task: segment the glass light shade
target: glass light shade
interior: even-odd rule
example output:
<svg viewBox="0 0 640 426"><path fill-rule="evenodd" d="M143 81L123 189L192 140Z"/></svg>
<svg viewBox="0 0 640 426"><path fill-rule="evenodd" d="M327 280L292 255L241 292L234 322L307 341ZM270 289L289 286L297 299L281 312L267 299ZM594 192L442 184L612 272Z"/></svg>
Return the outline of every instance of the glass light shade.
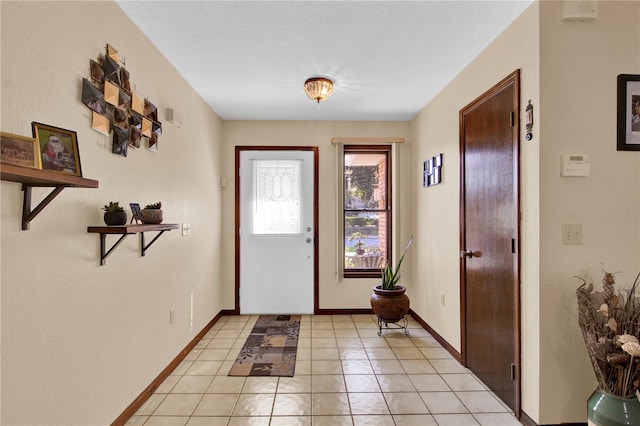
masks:
<svg viewBox="0 0 640 426"><path fill-rule="evenodd" d="M305 81L304 85L304 89L306 94L309 98L318 102L326 100L331 94L333 89L333 82L326 78L318 77L316 78L311 78Z"/></svg>

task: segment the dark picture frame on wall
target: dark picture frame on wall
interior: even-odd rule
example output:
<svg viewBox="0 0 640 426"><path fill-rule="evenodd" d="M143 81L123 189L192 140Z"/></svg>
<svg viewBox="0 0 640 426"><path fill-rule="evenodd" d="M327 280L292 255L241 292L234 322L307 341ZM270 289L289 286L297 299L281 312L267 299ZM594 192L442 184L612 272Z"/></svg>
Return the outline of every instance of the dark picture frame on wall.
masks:
<svg viewBox="0 0 640 426"><path fill-rule="evenodd" d="M640 151L640 75L634 74L620 74L617 78L617 151Z"/></svg>
<svg viewBox="0 0 640 426"><path fill-rule="evenodd" d="M41 168L44 170L52 170L77 176L82 177L81 166L76 132L36 122L32 122L33 137L38 140L41 156Z"/></svg>

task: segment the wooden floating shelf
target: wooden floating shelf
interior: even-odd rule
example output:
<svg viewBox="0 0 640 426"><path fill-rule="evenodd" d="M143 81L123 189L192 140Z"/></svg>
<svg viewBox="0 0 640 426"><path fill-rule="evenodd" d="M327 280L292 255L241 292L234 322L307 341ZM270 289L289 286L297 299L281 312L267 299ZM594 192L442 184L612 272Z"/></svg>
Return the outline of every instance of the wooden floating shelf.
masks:
<svg viewBox="0 0 640 426"><path fill-rule="evenodd" d="M86 229L90 233L96 233L100 234L100 241L101 249L100 258L100 264L104 265L106 259L121 242L129 235L139 233L141 237L141 256L145 256L146 251L164 232L179 228L179 224L132 224L120 226L91 226ZM107 251L106 246L106 236L110 234L122 235ZM144 232L158 231L158 234L147 244L145 244Z"/></svg>
<svg viewBox="0 0 640 426"><path fill-rule="evenodd" d="M63 189L68 187L79 188L98 188L99 181L60 172L17 166L9 164L2 164L0 167L1 180L22 183L22 190L24 191L22 221L22 230L29 230L29 224ZM31 207L31 195L33 187L50 187L54 188L32 211Z"/></svg>

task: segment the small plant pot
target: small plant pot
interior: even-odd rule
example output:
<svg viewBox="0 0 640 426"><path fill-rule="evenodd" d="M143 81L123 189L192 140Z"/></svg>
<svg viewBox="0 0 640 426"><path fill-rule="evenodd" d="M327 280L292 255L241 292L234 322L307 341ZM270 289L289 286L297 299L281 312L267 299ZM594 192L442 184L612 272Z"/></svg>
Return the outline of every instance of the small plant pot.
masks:
<svg viewBox="0 0 640 426"><path fill-rule="evenodd" d="M359 248L357 249L356 250L356 254L361 256L365 254L365 249Z"/></svg>
<svg viewBox="0 0 640 426"><path fill-rule="evenodd" d="M158 224L162 223L163 219L162 214L162 209L144 209L140 212L142 212L142 222L145 224Z"/></svg>
<svg viewBox="0 0 640 426"><path fill-rule="evenodd" d="M111 226L121 226L127 223L127 213L123 211L121 212L106 212L103 217L106 225Z"/></svg>

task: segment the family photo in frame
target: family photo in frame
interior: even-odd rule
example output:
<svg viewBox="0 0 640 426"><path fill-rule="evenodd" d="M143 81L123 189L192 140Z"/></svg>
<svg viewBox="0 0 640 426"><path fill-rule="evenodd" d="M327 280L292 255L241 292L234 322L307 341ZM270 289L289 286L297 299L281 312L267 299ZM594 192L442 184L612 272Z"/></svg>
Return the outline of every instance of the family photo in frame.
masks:
<svg viewBox="0 0 640 426"><path fill-rule="evenodd" d="M617 95L618 99L617 114L617 150L622 151L631 151L640 150L640 75L620 74L617 81Z"/></svg>

